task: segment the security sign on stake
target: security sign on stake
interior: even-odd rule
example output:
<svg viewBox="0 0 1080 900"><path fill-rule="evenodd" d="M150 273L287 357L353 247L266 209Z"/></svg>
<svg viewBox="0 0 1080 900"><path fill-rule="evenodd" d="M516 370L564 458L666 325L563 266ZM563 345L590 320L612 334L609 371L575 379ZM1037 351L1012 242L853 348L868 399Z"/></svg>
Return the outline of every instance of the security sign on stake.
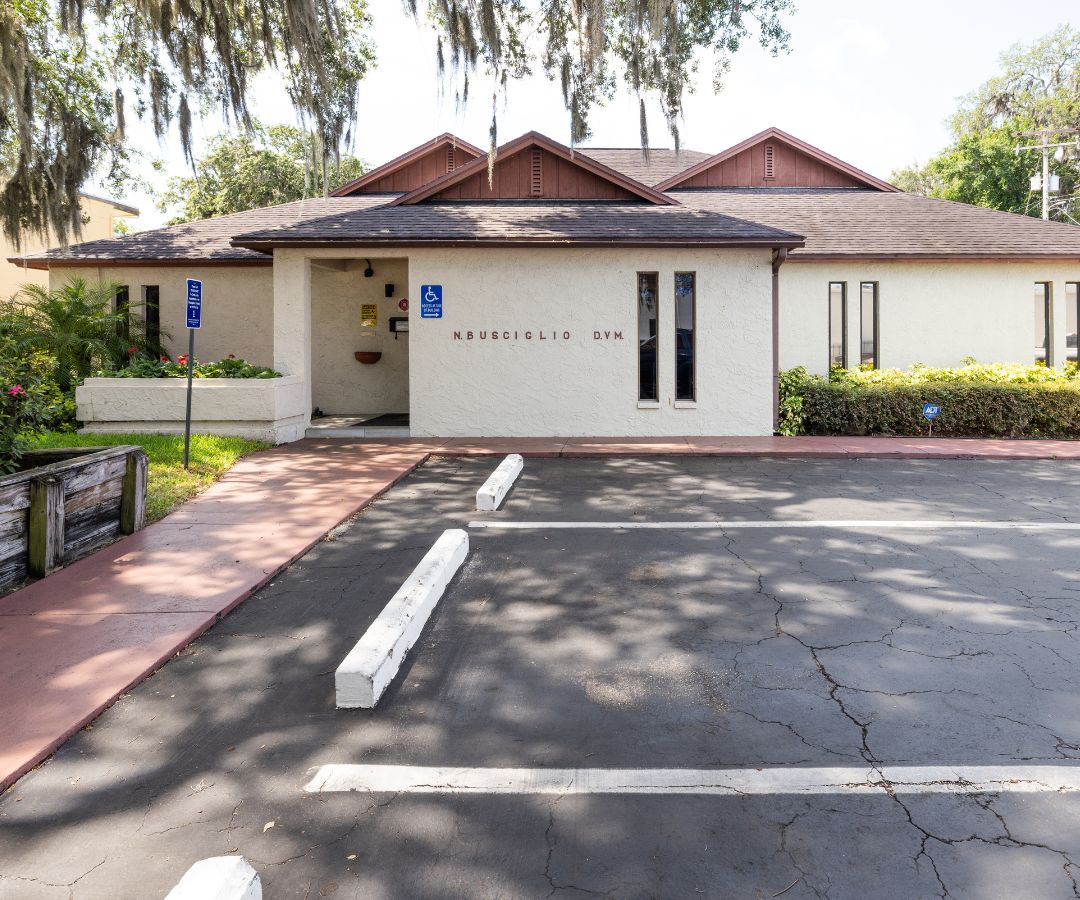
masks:
<svg viewBox="0 0 1080 900"><path fill-rule="evenodd" d="M442 285L421 285L420 314L422 318L442 319L443 314L443 290Z"/></svg>
<svg viewBox="0 0 1080 900"><path fill-rule="evenodd" d="M940 415L941 411L940 405L929 403L924 403L922 410L923 416L928 422L932 422L933 419Z"/></svg>

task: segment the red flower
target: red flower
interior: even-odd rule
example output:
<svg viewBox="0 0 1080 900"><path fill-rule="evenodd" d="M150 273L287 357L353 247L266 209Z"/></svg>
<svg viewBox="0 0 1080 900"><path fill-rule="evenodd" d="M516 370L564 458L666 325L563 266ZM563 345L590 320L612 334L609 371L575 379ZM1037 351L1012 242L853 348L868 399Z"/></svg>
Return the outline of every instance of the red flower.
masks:
<svg viewBox="0 0 1080 900"><path fill-rule="evenodd" d="M160 359L162 363L168 363L169 359L166 355L162 355Z"/></svg>
<svg viewBox="0 0 1080 900"><path fill-rule="evenodd" d="M177 360L180 365L186 365L188 360L187 354L181 354Z"/></svg>
<svg viewBox="0 0 1080 900"><path fill-rule="evenodd" d="M17 397L26 394L25 390L21 384L15 384L8 390L8 394L13 397Z"/></svg>
<svg viewBox="0 0 1080 900"><path fill-rule="evenodd" d="M236 359L235 354L230 353L228 356L229 359Z"/></svg>
<svg viewBox="0 0 1080 900"><path fill-rule="evenodd" d="M128 348L128 352L130 355L134 355L138 352L138 348L133 346Z"/></svg>

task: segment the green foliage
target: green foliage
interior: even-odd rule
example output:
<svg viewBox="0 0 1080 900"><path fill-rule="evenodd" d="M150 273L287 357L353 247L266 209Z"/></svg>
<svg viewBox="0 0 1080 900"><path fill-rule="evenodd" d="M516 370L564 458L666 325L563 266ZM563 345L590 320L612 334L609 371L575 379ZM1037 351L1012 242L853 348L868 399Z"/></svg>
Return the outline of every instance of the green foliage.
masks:
<svg viewBox="0 0 1080 900"><path fill-rule="evenodd" d="M909 370L834 370L828 378L810 375L800 368L781 373L781 399L800 400L801 421L791 421L784 434L853 435L927 435L929 426L921 414L924 402L941 405L942 413L933 423L933 434L944 436L1030 437L1080 438L1080 384L1075 363L1060 371L1040 365L973 364L954 368L913 367Z"/></svg>
<svg viewBox="0 0 1080 900"><path fill-rule="evenodd" d="M155 359L137 357L132 359L126 366L114 369L104 369L94 374L106 377L137 378L187 378L187 355L182 353L175 362L165 356ZM194 378L222 378L261 379L282 377L280 373L270 368L253 365L240 358L231 356L215 362L201 363L195 359L192 373Z"/></svg>
<svg viewBox="0 0 1080 900"><path fill-rule="evenodd" d="M329 166L319 153L317 137L292 126L277 125L266 128L255 122L251 133L225 133L210 139L206 154L196 161L194 177L173 177L158 205L162 212L177 206L180 212L169 223L174 224L278 204L324 194L324 187L332 189L363 174L365 166L358 158L342 155L335 165Z"/></svg>
<svg viewBox="0 0 1080 900"><path fill-rule="evenodd" d="M954 142L924 165L918 165L893 172L892 181L904 190L933 197L1035 216L1041 215L1041 197L1030 191L1029 177L1041 172L1041 155L1035 151L1014 152L1017 146L1035 144L1039 140L1019 133L1041 128L1072 128L1080 122L1080 29L1063 26L1029 46L1017 45L1001 56L1001 72L961 100L959 108L950 120ZM1061 160L1052 159L1049 170L1061 179L1060 193L1051 202L1051 217L1076 223L1080 206L1080 152L1069 147Z"/></svg>
<svg viewBox="0 0 1080 900"><path fill-rule="evenodd" d="M656 96L675 144L679 146L678 124L683 114L683 99L702 55L711 54L714 62L714 88L718 89L733 56L754 28L761 45L776 55L787 48L789 37L782 18L793 10L792 0L673 0L663 3L644 0L511 0L500 2L457 3L446 0L423 0L428 18L438 33L437 60L442 71L448 58L453 71L466 73L458 98L462 103L468 98L468 74L480 67L503 89L509 80L530 74L537 62L551 79L561 83L565 107L570 115L571 142L581 142L588 136L590 111L615 94L617 88L627 84L639 98L641 141L647 147L648 132L643 93ZM492 146L496 141L496 99L493 95ZM422 0L405 0L416 15ZM534 62L532 46L540 50Z"/></svg>
<svg viewBox="0 0 1080 900"><path fill-rule="evenodd" d="M158 137L176 123L185 153L191 158L193 113L217 107L228 121L251 124L248 102L257 74L278 68L301 121L317 136L317 154L324 169L351 140L352 123L356 121L357 86L374 60L366 0L205 0L177 3L154 0L1 0L0 17L0 157L5 183L0 195L0 225L16 245L21 232L51 233L60 243L79 233L78 190L96 171L115 182L126 177L125 119L129 112L149 121Z"/></svg>
<svg viewBox="0 0 1080 900"><path fill-rule="evenodd" d="M148 522L156 521L212 484L240 458L255 451L268 448L270 444L239 438L197 434L191 436L190 470L183 468L183 436L139 434L66 434L51 432L36 438L32 449L49 449L79 447L96 447L132 444L143 447L149 458L146 517Z"/></svg>
<svg viewBox="0 0 1080 900"><path fill-rule="evenodd" d="M70 397L77 382L90 375L94 368L109 365L140 352L158 352L158 348L149 346L144 336L146 326L130 306L126 312L113 307L120 285L113 283L92 283L74 276L61 287L53 290L29 283L8 303L0 305L0 329L8 336L18 353L42 352L53 361L55 383L63 394Z"/></svg>
<svg viewBox="0 0 1080 900"><path fill-rule="evenodd" d="M803 411L804 402L802 392L803 383L809 377L805 367L801 366L779 372L779 408L777 432L781 435L792 436L803 433L805 417Z"/></svg>
<svg viewBox="0 0 1080 900"><path fill-rule="evenodd" d="M59 394L51 377L49 361L43 354L19 352L9 335L1 335L0 340L0 473L10 473L17 470L22 456L34 439L58 414Z"/></svg>

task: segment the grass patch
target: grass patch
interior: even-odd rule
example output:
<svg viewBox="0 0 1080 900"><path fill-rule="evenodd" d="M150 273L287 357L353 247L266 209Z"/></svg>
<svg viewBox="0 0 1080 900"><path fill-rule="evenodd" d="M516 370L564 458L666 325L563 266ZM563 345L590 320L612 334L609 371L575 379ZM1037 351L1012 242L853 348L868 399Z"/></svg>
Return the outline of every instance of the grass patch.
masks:
<svg viewBox="0 0 1080 900"><path fill-rule="evenodd" d="M255 451L268 448L271 444L241 438L191 434L190 470L183 469L183 436L143 434L83 434L48 432L35 442L33 449L46 449L125 445L139 445L147 452L149 459L146 517L147 523L160 519L184 502L192 498L216 481L240 458Z"/></svg>

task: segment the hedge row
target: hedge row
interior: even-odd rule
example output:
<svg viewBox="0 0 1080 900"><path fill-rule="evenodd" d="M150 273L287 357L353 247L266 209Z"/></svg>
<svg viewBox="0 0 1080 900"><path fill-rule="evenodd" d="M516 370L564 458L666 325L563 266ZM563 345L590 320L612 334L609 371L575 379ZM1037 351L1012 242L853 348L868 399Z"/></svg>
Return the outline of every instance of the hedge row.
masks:
<svg viewBox="0 0 1080 900"><path fill-rule="evenodd" d="M957 382L916 385L855 384L811 376L793 377L791 372L782 377L781 432L791 434L838 435L926 435L929 427L921 412L925 402L941 406L940 416L933 421L933 433L945 436L967 436L1053 438L1080 438L1080 381L1013 384Z"/></svg>

